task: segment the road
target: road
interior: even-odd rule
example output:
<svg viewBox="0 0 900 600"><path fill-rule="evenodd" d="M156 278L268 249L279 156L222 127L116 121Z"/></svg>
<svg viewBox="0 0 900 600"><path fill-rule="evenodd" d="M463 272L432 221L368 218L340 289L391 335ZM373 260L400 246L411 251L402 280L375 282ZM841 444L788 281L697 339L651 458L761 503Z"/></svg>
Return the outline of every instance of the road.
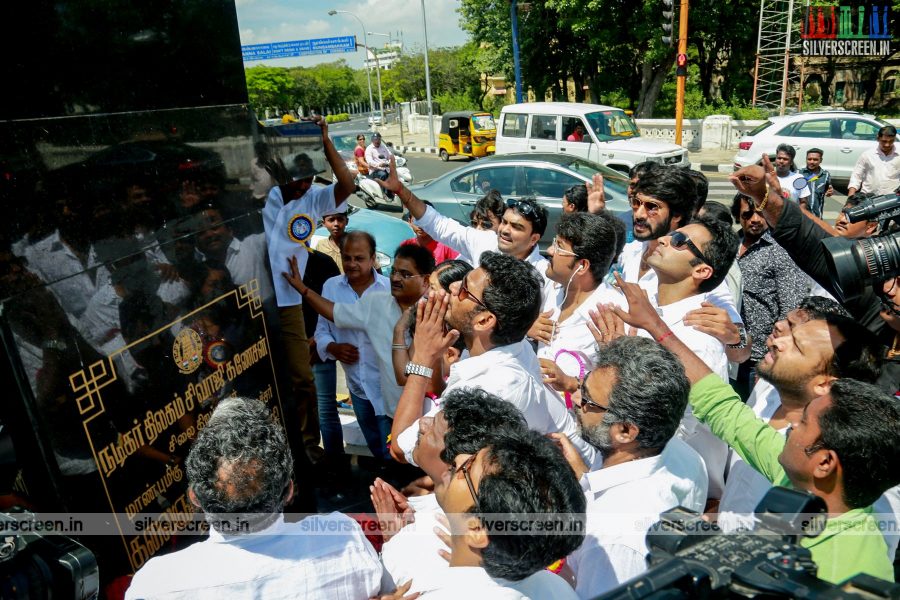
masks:
<svg viewBox="0 0 900 600"><path fill-rule="evenodd" d="M432 155L417 153L406 153L407 164L413 175L416 183L426 182L443 174L467 164L468 160L457 158L452 158L446 163ZM708 200L719 202L730 207L735 193L733 185L729 182L727 174L719 173L705 173L709 180L709 191ZM824 216L826 221L833 222L836 218L846 199L846 195L836 192L832 197L826 198ZM383 206L381 211L400 214L399 204ZM363 202L357 199L351 203L358 206L365 206Z"/></svg>

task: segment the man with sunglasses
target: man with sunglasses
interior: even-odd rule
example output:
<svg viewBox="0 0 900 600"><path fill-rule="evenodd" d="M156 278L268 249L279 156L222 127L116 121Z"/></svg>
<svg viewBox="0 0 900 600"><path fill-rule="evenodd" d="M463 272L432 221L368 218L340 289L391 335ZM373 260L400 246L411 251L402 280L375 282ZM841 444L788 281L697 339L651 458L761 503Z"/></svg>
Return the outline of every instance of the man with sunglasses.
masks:
<svg viewBox="0 0 900 600"><path fill-rule="evenodd" d="M871 505L887 490L900 482L900 407L896 400L871 385L848 378L833 380L827 391L818 395L805 406L785 437L761 419L674 334L637 286L623 282L622 286L629 305L628 311L616 308L615 313L631 326L642 329L679 357L692 384L689 402L696 417L705 422L751 466L776 485L788 485L817 495L825 501L828 519L824 532L815 538L803 538L799 544L809 549L818 568L817 577L837 584L861 572L893 582L894 574L885 539L879 529ZM841 337L835 330L826 333L826 345ZM789 347L779 340L776 353Z"/></svg>
<svg viewBox="0 0 900 600"><path fill-rule="evenodd" d="M696 182L689 172L680 168L648 165L637 170L636 181L629 185L634 240L626 245L621 257L621 271L625 281L637 283L651 295L655 293L658 282L656 272L650 268L646 258L654 252L658 239L689 223L695 212L699 199ZM737 310L731 293L724 280L708 295L707 301L686 316L686 324L715 337L726 346L726 353L730 362L741 363L749 357L750 347L740 314Z"/></svg>
<svg viewBox="0 0 900 600"><path fill-rule="evenodd" d="M525 339L526 333L538 314L541 302L541 279L532 266L511 256L487 251L481 257L481 264L458 282L451 285L451 294L431 294L426 302L417 307L416 337L409 363L406 368L407 378L393 421L391 453L397 461L414 463L413 450L419 428L417 422L423 415L423 398L434 367L447 348L462 336L470 356L452 365L444 394L460 387L477 387L499 396L517 408L531 428L546 434L560 432L569 437L590 466L597 461L596 451L578 436L574 419L559 396L543 383L537 356ZM433 416L439 408L434 408L425 417Z"/></svg>
<svg viewBox="0 0 900 600"><path fill-rule="evenodd" d="M379 425L385 425L385 432L390 431L390 420L394 415L402 389L396 382L392 358L392 347L394 327L404 310L412 306L425 294L428 284L428 277L434 269L434 259L427 249L415 245L399 246L396 251L390 277L390 292L373 291L362 296L354 303L334 303L318 294L304 284L299 274L296 259L291 259L289 272L282 272L283 279L301 295L308 306L340 328L349 329L365 333L375 353L380 375L380 383L385 412L388 418L379 418Z"/></svg>
<svg viewBox="0 0 900 600"><path fill-rule="evenodd" d="M576 591L581 598L592 598L647 570L646 524L654 522L660 513L675 506L682 506L697 511L703 511L707 494L707 476L703 461L697 452L675 436L686 407L690 386L681 364L673 354L651 340L637 337L622 337L600 349L595 368L583 381L575 411L581 434L603 457L602 469L590 471L569 449L567 440L559 438L585 491L587 518L585 543L567 559L576 577Z"/></svg>
<svg viewBox="0 0 900 600"><path fill-rule="evenodd" d="M728 225L712 217L699 217L694 221L658 239L654 251L645 259L658 280L656 291L648 295L664 321L711 369L724 379L728 378L728 361L723 344L713 336L689 326L685 321L689 312L702 308L712 291L722 284L737 253L737 237ZM717 500L723 492L727 447L687 412L678 435L703 457L709 477L709 497ZM598 342L608 342L614 336L623 334L623 328L616 327L613 312L609 309L602 309L596 319Z"/></svg>
<svg viewBox="0 0 900 600"><path fill-rule="evenodd" d="M785 318L810 293L811 281L796 265L783 248L773 240L764 217L753 209L752 200L738 193L732 203L731 212L741 227L737 261L742 275L743 296L741 306L742 317L752 339L750 358L739 365L735 387L742 398L747 398L755 382L755 365L766 353L766 339L776 322Z"/></svg>
<svg viewBox="0 0 900 600"><path fill-rule="evenodd" d="M282 181L270 190L262 213L271 270L273 274L281 273L291 261L296 264L299 278L304 277L308 258L307 244L311 241L317 223L325 213L346 211L346 198L355 191L355 180L328 135L328 128L324 115L315 122L321 129L324 154L335 176L335 183L327 186L313 186L314 178L320 171L307 154L299 154L294 157L293 182ZM278 309L286 363L289 369L304 444L313 463L321 457L316 394L310 363L309 343L302 312L303 297L282 278L276 276L272 278Z"/></svg>

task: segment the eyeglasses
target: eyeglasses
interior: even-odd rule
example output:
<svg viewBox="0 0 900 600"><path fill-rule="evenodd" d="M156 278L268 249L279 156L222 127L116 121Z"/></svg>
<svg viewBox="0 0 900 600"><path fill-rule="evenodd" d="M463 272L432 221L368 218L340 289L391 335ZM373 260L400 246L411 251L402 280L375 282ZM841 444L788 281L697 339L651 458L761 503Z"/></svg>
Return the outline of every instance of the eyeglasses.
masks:
<svg viewBox="0 0 900 600"><path fill-rule="evenodd" d="M749 209L749 210L740 213L739 217L743 220L749 220L758 212L753 209Z"/></svg>
<svg viewBox="0 0 900 600"><path fill-rule="evenodd" d="M469 299L486 310L490 310L484 302L468 290L467 285L467 275L461 280L458 294L458 298L462 301Z"/></svg>
<svg viewBox="0 0 900 600"><path fill-rule="evenodd" d="M526 200L518 200L510 198L505 200L506 208L511 208L523 215L537 217L538 215L537 206L534 202Z"/></svg>
<svg viewBox="0 0 900 600"><path fill-rule="evenodd" d="M632 209L635 210L643 206L648 215L652 214L656 214L662 209L662 205L654 201L644 201L637 198L635 194L629 198Z"/></svg>
<svg viewBox="0 0 900 600"><path fill-rule="evenodd" d="M477 221L475 220L471 220L470 223L473 228L484 230L489 230L493 228L493 224L488 220Z"/></svg>
<svg viewBox="0 0 900 600"><path fill-rule="evenodd" d="M401 271L391 270L389 277L391 279L398 278L404 280L404 281L418 277L422 277L426 275L418 274L413 274Z"/></svg>
<svg viewBox="0 0 900 600"><path fill-rule="evenodd" d="M579 255L573 251L561 248L559 244L558 238L554 237L551 246L555 254L559 254L562 256L567 256L578 257Z"/></svg>
<svg viewBox="0 0 900 600"><path fill-rule="evenodd" d="M811 445L807 447L802 449L805 455L809 458L813 453L826 448L825 447L824 442L820 439ZM790 437L794 429L794 424L789 424L786 430L786 439Z"/></svg>
<svg viewBox="0 0 900 600"><path fill-rule="evenodd" d="M587 375L582 382L580 389L581 402L582 406L587 405L592 407L602 412L609 412L610 408L606 406L602 406L593 400L587 390L586 385Z"/></svg>
<svg viewBox="0 0 900 600"><path fill-rule="evenodd" d="M456 467L455 472L462 471L463 474L471 495L475 504L478 504L478 496L472 481L469 471L477 457L477 453L472 455L457 468Z"/></svg>
<svg viewBox="0 0 900 600"><path fill-rule="evenodd" d="M693 243L687 235L680 231L675 231L670 236L670 246L680 251L686 247L694 256L708 265L709 262L698 247Z"/></svg>

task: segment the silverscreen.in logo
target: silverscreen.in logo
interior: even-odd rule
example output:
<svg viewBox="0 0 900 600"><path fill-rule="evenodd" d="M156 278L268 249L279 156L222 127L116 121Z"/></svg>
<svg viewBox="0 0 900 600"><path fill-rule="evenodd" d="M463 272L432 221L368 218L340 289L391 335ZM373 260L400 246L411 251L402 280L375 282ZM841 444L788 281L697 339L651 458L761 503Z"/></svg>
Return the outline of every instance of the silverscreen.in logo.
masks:
<svg viewBox="0 0 900 600"><path fill-rule="evenodd" d="M806 6L804 10L801 24L802 56L886 56L891 54L890 15L890 5L860 5L856 6L844 5Z"/></svg>

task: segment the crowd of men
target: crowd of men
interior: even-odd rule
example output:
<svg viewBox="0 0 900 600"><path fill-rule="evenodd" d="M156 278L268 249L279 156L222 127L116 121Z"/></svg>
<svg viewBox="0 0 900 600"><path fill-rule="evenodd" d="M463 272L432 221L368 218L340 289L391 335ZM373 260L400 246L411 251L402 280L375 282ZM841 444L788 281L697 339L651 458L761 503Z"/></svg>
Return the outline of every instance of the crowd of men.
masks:
<svg viewBox="0 0 900 600"><path fill-rule="evenodd" d="M731 176L737 192L731 208L707 202L703 174L650 162L632 168L628 189L631 213L617 216L605 208L602 176L565 192L563 214L544 257L539 246L548 224L546 208L532 198L503 198L491 191L473 208L469 227L441 214L401 184L377 137L363 155L387 192L400 199L417 236L397 249L388 277L378 271L374 236L347 228L346 199L354 190L353 179L328 137L323 119L322 140L337 183L313 186L314 168L298 160L294 180L270 187L262 211L265 230L236 240L213 206L199 211L210 223L196 246L236 283L256 278L279 321L294 394L305 399L294 414L308 459L346 474L347 463L334 394L337 362L346 374L353 409L371 454L384 464L414 464L422 476L402 491L381 478L372 482L371 498L381 529L378 553L355 520L338 512L287 522L283 513L298 488L289 438L262 402L242 396L221 400L185 460L191 500L212 524L209 539L151 560L134 576L127 598L415 598L593 598L647 570L646 525L675 505L702 513L727 532L755 527L754 508L770 486L786 486L816 495L827 504L828 520L822 535L803 540L825 581L839 583L861 572L893 582L900 510L900 276L881 282L844 304L828 270L820 241L832 236L874 236L879 223L850 224L843 213L833 225L822 221L822 205L833 190L819 150L809 151L805 173L793 170L794 148L779 148L773 165L768 158ZM887 126L855 172L846 208L900 183L894 129ZM298 215L326 225L331 235L313 250L295 239ZM269 253L269 271L239 259L253 243ZM252 534L228 535L235 522L249 523Z"/></svg>

